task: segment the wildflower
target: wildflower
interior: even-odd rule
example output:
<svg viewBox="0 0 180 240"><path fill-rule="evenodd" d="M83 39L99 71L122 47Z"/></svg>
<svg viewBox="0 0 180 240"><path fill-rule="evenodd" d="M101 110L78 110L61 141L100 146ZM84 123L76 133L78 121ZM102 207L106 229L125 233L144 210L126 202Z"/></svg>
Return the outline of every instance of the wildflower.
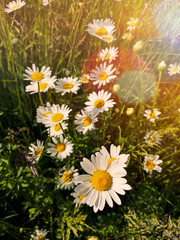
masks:
<svg viewBox="0 0 180 240"><path fill-rule="evenodd" d="M60 177L58 182L57 183L57 187L60 187L62 189L67 189L69 190L73 188L75 184L74 181L74 177L78 176L79 174L78 175L78 171L73 165L70 169L66 169L64 166L63 171L64 172L60 172L59 175Z"/></svg>
<svg viewBox="0 0 180 240"><path fill-rule="evenodd" d="M131 40L133 37L131 32L126 32L128 33L124 33L124 36L123 34L122 39L127 40Z"/></svg>
<svg viewBox="0 0 180 240"><path fill-rule="evenodd" d="M133 51L136 52L142 49L143 45L143 42L141 41L137 41L135 45L133 47Z"/></svg>
<svg viewBox="0 0 180 240"><path fill-rule="evenodd" d="M81 203L85 203L92 207L93 207L94 212L101 211L105 208L105 200L111 208L113 204L112 198L118 205L121 205L121 201L117 193L124 195L126 190L130 190L132 188L126 183L127 181L123 177L127 174L123 167L119 163L118 161L114 161L108 165L108 157L103 156L99 153L95 153L97 154L91 156L91 161L83 157L83 161L80 163L82 167L88 174L79 175L75 179L76 183L80 183L75 189L75 190L79 196L86 194Z"/></svg>
<svg viewBox="0 0 180 240"><path fill-rule="evenodd" d="M155 108L153 112L149 109L147 110L145 110L145 114L143 114L144 116L145 117L151 121L149 122L153 122L154 123L156 119L159 119L158 115L159 115L162 113Z"/></svg>
<svg viewBox="0 0 180 240"><path fill-rule="evenodd" d="M23 7L26 3L25 1L18 0L10 2L7 6L6 4L7 8L5 8L5 13L6 11L9 15L9 13L17 10Z"/></svg>
<svg viewBox="0 0 180 240"><path fill-rule="evenodd" d="M166 64L165 61L161 61L158 66L159 67L157 67L159 71L161 71L165 69L166 68Z"/></svg>
<svg viewBox="0 0 180 240"><path fill-rule="evenodd" d="M31 238L34 240L50 240L46 238L46 236L48 232L48 230L47 232L45 228L45 230L41 229L42 230L36 230L36 235L31 235Z"/></svg>
<svg viewBox="0 0 180 240"><path fill-rule="evenodd" d="M83 84L88 83L90 79L90 75L88 74L83 74L81 78L80 79Z"/></svg>
<svg viewBox="0 0 180 240"><path fill-rule="evenodd" d="M37 163L38 162L40 157L41 157L43 150L44 149L43 142L42 142L38 140L37 141L37 146L32 143L30 144L29 149L31 152L28 153L33 156L34 160L34 163Z"/></svg>
<svg viewBox="0 0 180 240"><path fill-rule="evenodd" d="M108 43L109 43L115 40L116 39L115 36L111 35L106 35L108 36L103 36L102 40Z"/></svg>
<svg viewBox="0 0 180 240"><path fill-rule="evenodd" d="M86 112L88 111L81 110L81 114L78 114L74 117L76 118L75 123L77 126L76 128L78 132L82 132L84 135L88 130L92 130L95 129L94 123L98 121L98 119L97 119L95 114L91 112Z"/></svg>
<svg viewBox="0 0 180 240"><path fill-rule="evenodd" d="M48 101L46 104L46 107L42 106L40 106L38 107L36 113L37 111L37 121L38 123L42 123L46 125L47 123L47 118L48 114L53 114L51 111L51 105Z"/></svg>
<svg viewBox="0 0 180 240"><path fill-rule="evenodd" d="M127 116L131 116L134 112L134 108L130 107L132 108L127 108L126 113Z"/></svg>
<svg viewBox="0 0 180 240"><path fill-rule="evenodd" d="M66 138L65 140L61 134L58 139L57 141L57 139L53 137L52 140L55 143L48 143L48 144L50 148L47 149L47 153L50 153L50 156L55 157L57 154L57 158L58 158L62 161L64 159L72 153L74 143L73 145L72 142L67 140Z"/></svg>
<svg viewBox="0 0 180 240"><path fill-rule="evenodd" d="M152 173L152 171L155 170L159 172L163 171L161 170L163 169L159 166L157 165L163 162L162 160L159 160L159 155L151 155L149 156L145 156L144 163L143 162L144 166L144 169L145 171L150 173L151 175Z"/></svg>
<svg viewBox="0 0 180 240"><path fill-rule="evenodd" d="M51 137L55 136L59 136L62 135L64 130L67 129L67 123L61 122L62 123L58 123L49 127L47 130L48 132Z"/></svg>
<svg viewBox="0 0 180 240"><path fill-rule="evenodd" d="M129 157L129 154L120 154L121 148L122 147L118 146L117 147L112 144L111 143L110 150L110 154L104 146L101 147L100 153L108 159L107 166L113 162L113 161L117 160L119 163L123 168L126 167L126 163Z"/></svg>
<svg viewBox="0 0 180 240"><path fill-rule="evenodd" d="M107 111L114 106L115 102L111 99L110 100L111 94L112 93L104 92L104 90L102 90L98 92L99 93L94 92L90 94L89 93L88 100L90 101L86 102L85 101L85 105L89 105L85 108L85 110L90 111L97 115L102 112Z"/></svg>
<svg viewBox="0 0 180 240"><path fill-rule="evenodd" d="M136 28L137 24L137 23L139 19L137 17L136 19L131 17L130 19L131 20L127 22L128 27L127 30L131 31Z"/></svg>
<svg viewBox="0 0 180 240"><path fill-rule="evenodd" d="M107 41L111 40L113 39L106 39L108 38L106 37L113 38L111 37L115 30L115 23L110 19L106 18L105 20L101 19L99 20L93 19L93 24L88 24L88 26L87 30L90 34L99 38Z"/></svg>
<svg viewBox="0 0 180 240"><path fill-rule="evenodd" d="M29 66L25 71L26 74L22 74L24 75L24 80L28 80L37 82L41 82L42 80L46 80L47 77L48 79L51 75L51 72L50 67L47 67L43 66L39 72L39 68L34 65L36 64L32 64L32 70Z"/></svg>
<svg viewBox="0 0 180 240"><path fill-rule="evenodd" d="M77 90L78 91L81 84L82 84L80 80L78 78L68 77L66 78L60 78L57 83L56 87L56 91L57 93L61 93L62 96L67 93L73 92L71 93L77 94Z"/></svg>
<svg viewBox="0 0 180 240"><path fill-rule="evenodd" d="M85 196L85 194L81 196L78 196L77 192L73 192L72 194L71 192L71 197L72 195L75 199L74 200L75 205L76 203L76 207L80 206L82 203L82 201Z"/></svg>
<svg viewBox="0 0 180 240"><path fill-rule="evenodd" d="M120 88L120 85L118 84L114 84L112 90L114 93L118 92Z"/></svg>
<svg viewBox="0 0 180 240"><path fill-rule="evenodd" d="M102 85L103 86L108 83L112 80L116 78L116 75L112 75L115 71L117 69L113 68L113 65L112 64L108 66L106 66L106 62L101 64L100 63L100 67L96 66L96 69L92 70L92 72L90 74L90 80L92 80L94 85L97 85L98 83L98 87L99 89Z"/></svg>
<svg viewBox="0 0 180 240"><path fill-rule="evenodd" d="M117 58L118 54L118 48L112 47L108 48L110 49L106 48L102 50L101 51L99 55L99 57L100 57L102 61L108 60L109 62L109 63Z"/></svg>
<svg viewBox="0 0 180 240"><path fill-rule="evenodd" d="M46 6L50 4L50 3L54 1L55 0L43 0L42 3L42 5Z"/></svg>
<svg viewBox="0 0 180 240"><path fill-rule="evenodd" d="M30 92L30 94L38 93L38 91L43 92L44 92L48 91L49 88L55 88L54 82L57 80L56 77L57 76L52 76L54 77L50 77L45 80L41 81L40 83L38 82L34 82L34 81L29 84L31 85L26 86L26 92Z"/></svg>
<svg viewBox="0 0 180 240"><path fill-rule="evenodd" d="M88 238L88 240L99 240L99 238L97 236L91 236ZM116 0L117 1L117 0ZM119 1L119 0L118 1Z"/></svg>
<svg viewBox="0 0 180 240"><path fill-rule="evenodd" d="M151 132L148 132L144 138L146 143L151 144L149 145L153 146L157 144L160 144L161 142L161 138L158 136L157 131L153 132L154 131L149 131Z"/></svg>
<svg viewBox="0 0 180 240"><path fill-rule="evenodd" d="M175 64L170 64L168 70L167 68L168 72L168 73L171 77L171 75L180 74L180 64L174 63Z"/></svg>

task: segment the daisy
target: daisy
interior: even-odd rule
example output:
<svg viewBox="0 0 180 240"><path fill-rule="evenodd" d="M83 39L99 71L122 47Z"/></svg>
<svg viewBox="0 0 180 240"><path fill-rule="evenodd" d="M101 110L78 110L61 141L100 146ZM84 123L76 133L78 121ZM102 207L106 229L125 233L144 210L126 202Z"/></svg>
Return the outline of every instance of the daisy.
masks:
<svg viewBox="0 0 180 240"><path fill-rule="evenodd" d="M118 55L118 48L112 47L108 48L110 49L106 48L102 50L101 51L99 55L102 61L108 60L110 62L116 59Z"/></svg>
<svg viewBox="0 0 180 240"><path fill-rule="evenodd" d="M168 73L171 77L171 75L180 74L180 64L174 63L175 64L170 64L168 70L167 68L168 72Z"/></svg>
<svg viewBox="0 0 180 240"><path fill-rule="evenodd" d="M17 10L23 7L26 3L25 1L18 0L10 2L7 6L6 4L7 8L5 8L5 13L6 11L9 15L9 13Z"/></svg>
<svg viewBox="0 0 180 240"><path fill-rule="evenodd" d="M38 107L36 113L37 111L37 121L38 123L42 123L46 125L47 123L47 118L48 114L53 114L51 111L51 105L48 101L46 104L46 107L42 106L40 106Z"/></svg>
<svg viewBox="0 0 180 240"><path fill-rule="evenodd" d="M41 83L37 82L31 82L30 85L26 86L26 92L30 92L30 94L38 93L38 91L43 92L49 91L47 90L50 88L55 88L54 82L57 80L56 76L52 76L54 77L49 77L49 79L47 78L46 80L39 82Z"/></svg>
<svg viewBox="0 0 180 240"><path fill-rule="evenodd" d="M61 121L67 120L70 112L72 111L67 105L63 104L61 106L57 104L56 106L54 103L50 109L50 113L46 116L46 126L53 126L57 124L63 122Z"/></svg>
<svg viewBox="0 0 180 240"><path fill-rule="evenodd" d="M108 43L109 43L115 40L116 39L115 36L111 35L107 35L109 36L103 36L102 40Z"/></svg>
<svg viewBox="0 0 180 240"><path fill-rule="evenodd" d="M35 145L32 143L30 144L29 149L31 152L28 153L33 156L34 160L34 163L37 163L38 162L40 157L41 157L43 150L44 149L43 142L42 142L38 140L37 141L37 145Z"/></svg>
<svg viewBox="0 0 180 240"><path fill-rule="evenodd" d="M69 93L71 92L75 94L77 94L77 90L78 91L81 84L82 84L80 80L78 78L68 77L66 78L60 78L57 83L56 88L56 92L59 93L61 92L62 97L65 93Z"/></svg>
<svg viewBox="0 0 180 240"><path fill-rule="evenodd" d="M88 83L90 79L90 75L88 74L83 74L81 78L80 79L83 84Z"/></svg>
<svg viewBox="0 0 180 240"><path fill-rule="evenodd" d="M163 169L159 166L157 165L163 162L162 160L159 160L159 155L151 155L149 156L145 156L144 163L143 162L144 166L144 169L145 171L150 173L151 175L152 173L152 171L155 170L159 172L163 171L161 170Z"/></svg>
<svg viewBox="0 0 180 240"><path fill-rule="evenodd" d="M101 19L99 20L93 19L93 24L88 24L88 27L86 31L87 31L92 35L104 40L110 40L106 38L108 37L106 36L113 38L111 37L115 30L115 23L110 19L106 18L105 20Z"/></svg>
<svg viewBox="0 0 180 240"><path fill-rule="evenodd" d="M34 240L50 240L46 238L46 236L48 232L48 230L47 232L45 228L45 230L41 229L42 230L36 230L36 235L31 235L31 238Z"/></svg>
<svg viewBox="0 0 180 240"><path fill-rule="evenodd" d="M161 61L158 66L159 67L157 67L159 71L161 71L165 69L167 65L166 65L165 61Z"/></svg>
<svg viewBox="0 0 180 240"><path fill-rule="evenodd" d="M122 39L127 40L131 40L133 37L132 33L130 32L126 33L124 33L123 37L122 35Z"/></svg>
<svg viewBox="0 0 180 240"><path fill-rule="evenodd" d="M83 161L80 163L82 167L88 174L79 175L75 179L76 183L80 183L75 189L75 190L79 196L86 194L81 203L85 203L92 207L93 207L94 212L101 211L104 209L105 205L105 200L111 208L113 204L112 198L117 204L121 205L121 201L117 193L124 195L126 190L130 190L132 188L126 183L127 181L123 177L127 174L123 167L119 163L118 161L114 161L108 166L108 159L104 156L99 153L95 153L97 154L91 156L91 161L83 157Z"/></svg>
<svg viewBox="0 0 180 240"><path fill-rule="evenodd" d="M76 207L80 206L82 203L82 201L85 196L85 194L81 196L77 196L79 195L75 192L74 192L70 194L72 195L70 196L73 196L75 198L73 202L76 204Z"/></svg>
<svg viewBox="0 0 180 240"><path fill-rule="evenodd" d="M134 112L134 108L132 106L131 108L127 108L126 113L127 116L131 116Z"/></svg>
<svg viewBox="0 0 180 240"><path fill-rule="evenodd" d="M63 170L64 171L59 173L60 178L58 182L57 183L57 187L60 187L62 189L67 189L69 190L73 188L75 184L74 181L74 177L78 176L79 174L78 175L78 171L73 165L70 169L66 169L64 166Z"/></svg>
<svg viewBox="0 0 180 240"><path fill-rule="evenodd" d="M108 99L111 97L111 93L105 92L103 91L105 90L102 90L98 92L99 93L94 92L90 94L89 93L88 100L90 101L86 102L85 101L85 105L89 105L84 109L87 111L92 111L94 115L95 114L97 115L102 112L107 111L115 105L115 103L112 99Z"/></svg>
<svg viewBox="0 0 180 240"><path fill-rule="evenodd" d="M45 80L45 79L50 77L51 73L50 67L47 67L43 66L39 72L39 68L34 65L36 64L32 64L32 69L29 67L27 67L27 69L25 71L26 74L22 74L24 75L24 80L28 80L32 81L39 82L43 80Z"/></svg>
<svg viewBox="0 0 180 240"><path fill-rule="evenodd" d="M91 112L86 112L88 111L81 110L81 113L83 114L78 114L74 117L76 118L75 123L77 126L76 128L78 132L82 132L84 135L88 130L92 130L95 129L94 123L98 121L98 119L97 119L95 114Z"/></svg>
<svg viewBox="0 0 180 240"><path fill-rule="evenodd" d="M131 20L127 22L128 27L127 30L131 31L136 28L138 20L138 18L136 18L136 19L131 17L130 19Z"/></svg>
<svg viewBox="0 0 180 240"><path fill-rule="evenodd" d="M42 5L46 6L50 4L50 3L54 1L55 0L43 0L42 3Z"/></svg>
<svg viewBox="0 0 180 240"><path fill-rule="evenodd" d="M112 144L111 143L110 150L110 154L104 146L101 147L100 153L108 159L107 166L112 162L116 160L118 161L120 165L124 168L126 167L126 162L128 161L129 155L130 154L120 154L121 148L122 147L118 146L117 147Z"/></svg>
<svg viewBox="0 0 180 240"><path fill-rule="evenodd" d="M49 127L49 129L47 129L48 133L51 137L55 136L59 136L63 134L63 130L67 129L67 123L61 122L61 124L59 123Z"/></svg>
<svg viewBox="0 0 180 240"><path fill-rule="evenodd" d="M135 52L136 52L141 50L143 46L143 42L141 41L137 41L135 45L134 43L132 50Z"/></svg>
<svg viewBox="0 0 180 240"><path fill-rule="evenodd" d="M156 119L159 119L158 115L159 115L162 113L159 111L155 108L153 112L149 109L147 110L145 110L145 114L142 115L144 116L148 119L151 120L149 121L154 123Z"/></svg>
<svg viewBox="0 0 180 240"><path fill-rule="evenodd" d="M149 131L151 132L148 132L144 138L146 143L150 144L151 146L156 145L161 143L161 139L162 138L158 137L157 131L153 132L154 131Z"/></svg>
<svg viewBox="0 0 180 240"><path fill-rule="evenodd" d="M49 143L47 144L51 147L47 149L47 153L50 153L50 156L55 157L57 154L57 159L58 157L61 161L71 154L73 151L73 146L72 142L67 140L66 138L65 140L61 134L58 139L57 141L57 139L53 137L52 140L55 143Z"/></svg>
<svg viewBox="0 0 180 240"><path fill-rule="evenodd" d="M113 68L113 65L112 64L108 66L106 66L106 62L105 62L101 64L100 63L100 67L96 66L96 69L92 70L92 72L90 74L90 80L92 80L94 85L97 85L98 83L98 87L99 89L102 85L103 86L111 81L111 80L116 78L117 77L116 75L112 75L115 71L117 69Z"/></svg>

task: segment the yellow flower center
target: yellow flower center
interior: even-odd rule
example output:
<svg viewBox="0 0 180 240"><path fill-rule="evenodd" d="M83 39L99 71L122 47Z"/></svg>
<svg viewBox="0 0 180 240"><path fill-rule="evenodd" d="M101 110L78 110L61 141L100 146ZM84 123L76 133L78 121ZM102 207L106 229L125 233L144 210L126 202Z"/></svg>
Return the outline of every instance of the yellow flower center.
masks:
<svg viewBox="0 0 180 240"><path fill-rule="evenodd" d="M43 73L39 72L35 72L31 75L31 79L35 81L41 81L43 79L44 75Z"/></svg>
<svg viewBox="0 0 180 240"><path fill-rule="evenodd" d="M112 162L117 159L115 158L112 158L108 159L107 167L111 162Z"/></svg>
<svg viewBox="0 0 180 240"><path fill-rule="evenodd" d="M53 115L52 118L53 123L54 122L58 122L62 120L64 116L64 115L60 113L57 113Z"/></svg>
<svg viewBox="0 0 180 240"><path fill-rule="evenodd" d="M45 237L43 235L39 235L38 238L38 240L45 240Z"/></svg>
<svg viewBox="0 0 180 240"><path fill-rule="evenodd" d="M65 171L65 172L62 177L63 182L70 183L72 181L73 175L71 172Z"/></svg>
<svg viewBox="0 0 180 240"><path fill-rule="evenodd" d="M92 122L91 118L89 117L85 117L83 120L83 125L85 126L89 126Z"/></svg>
<svg viewBox="0 0 180 240"><path fill-rule="evenodd" d="M46 89L48 84L46 83L42 83L39 85L39 89L42 90Z"/></svg>
<svg viewBox="0 0 180 240"><path fill-rule="evenodd" d="M156 138L155 140L155 137L152 137L150 138L152 142L155 142Z"/></svg>
<svg viewBox="0 0 180 240"><path fill-rule="evenodd" d="M48 114L54 114L51 112L47 112L42 116L47 117Z"/></svg>
<svg viewBox="0 0 180 240"><path fill-rule="evenodd" d="M78 197L80 198L78 199L83 200L83 198L87 195L85 194Z"/></svg>
<svg viewBox="0 0 180 240"><path fill-rule="evenodd" d="M72 89L74 85L71 83L65 83L63 86L64 89Z"/></svg>
<svg viewBox="0 0 180 240"><path fill-rule="evenodd" d="M131 35L127 35L126 39L127 37L127 40L131 40Z"/></svg>
<svg viewBox="0 0 180 240"><path fill-rule="evenodd" d="M150 171L151 170L155 168L155 165L153 161L149 160L147 160L146 165L146 169L147 167Z"/></svg>
<svg viewBox="0 0 180 240"><path fill-rule="evenodd" d="M111 42L112 41L112 37L107 37L106 40L107 42Z"/></svg>
<svg viewBox="0 0 180 240"><path fill-rule="evenodd" d="M171 70L176 73L177 71L178 73L178 69L179 68L175 67Z"/></svg>
<svg viewBox="0 0 180 240"><path fill-rule="evenodd" d="M131 27L135 27L137 23L135 22L131 22L130 25Z"/></svg>
<svg viewBox="0 0 180 240"><path fill-rule="evenodd" d="M54 127L55 132L56 131L59 131L61 128L60 124L56 124Z"/></svg>
<svg viewBox="0 0 180 240"><path fill-rule="evenodd" d="M35 156L38 157L41 155L42 149L41 148L37 148L39 149L35 150Z"/></svg>
<svg viewBox="0 0 180 240"><path fill-rule="evenodd" d="M89 82L88 81L87 77L83 77L82 80L83 83Z"/></svg>
<svg viewBox="0 0 180 240"><path fill-rule="evenodd" d="M105 191L111 187L112 183L112 179L111 175L107 172L103 170L98 170L96 171L95 171L91 178L92 185L96 190L101 191Z"/></svg>
<svg viewBox="0 0 180 240"><path fill-rule="evenodd" d="M109 54L108 52L105 56L106 59L109 59L111 56L110 52Z"/></svg>
<svg viewBox="0 0 180 240"><path fill-rule="evenodd" d="M107 30L104 28L100 28L96 30L96 34L99 36L103 36L108 34Z"/></svg>
<svg viewBox="0 0 180 240"><path fill-rule="evenodd" d="M59 152L63 152L64 151L66 147L65 144L61 143L59 144L57 144L56 147L56 151Z"/></svg>
<svg viewBox="0 0 180 240"><path fill-rule="evenodd" d="M108 78L108 74L105 72L103 72L99 74L99 80L102 81L106 80Z"/></svg>
<svg viewBox="0 0 180 240"><path fill-rule="evenodd" d="M95 101L94 106L95 108L99 108L103 107L105 103L104 100L100 99L99 99Z"/></svg>
<svg viewBox="0 0 180 240"><path fill-rule="evenodd" d="M156 116L154 112L149 114L150 119L157 117Z"/></svg>

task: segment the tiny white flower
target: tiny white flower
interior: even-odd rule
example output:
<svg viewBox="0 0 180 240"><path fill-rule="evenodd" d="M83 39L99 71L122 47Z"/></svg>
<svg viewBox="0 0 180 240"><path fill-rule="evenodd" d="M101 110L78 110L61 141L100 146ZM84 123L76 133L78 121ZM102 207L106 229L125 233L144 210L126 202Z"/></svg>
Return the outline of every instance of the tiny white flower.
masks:
<svg viewBox="0 0 180 240"><path fill-rule="evenodd" d="M151 132L148 132L144 138L146 143L151 144L149 145L153 146L157 144L160 144L161 143L161 139L157 133L157 131L153 132L154 131L149 131Z"/></svg>
<svg viewBox="0 0 180 240"><path fill-rule="evenodd" d="M112 90L114 93L118 92L120 88L120 85L118 84L114 84Z"/></svg>
<svg viewBox="0 0 180 240"><path fill-rule="evenodd" d="M54 1L55 0L43 0L42 3L42 5L46 6L50 4L50 3Z"/></svg>
<svg viewBox="0 0 180 240"><path fill-rule="evenodd" d="M112 47L108 48L102 49L100 53L99 54L100 59L103 61L108 60L109 62L109 63L117 58L118 54L118 48Z"/></svg>
<svg viewBox="0 0 180 240"><path fill-rule="evenodd" d="M133 38L132 33L130 32L126 32L128 33L124 33L124 36L123 34L122 39L127 40L132 40Z"/></svg>
<svg viewBox="0 0 180 240"><path fill-rule="evenodd" d="M29 152L30 156L31 154L34 159L34 163L37 163L38 162L40 157L41 157L43 150L44 149L43 142L42 142L38 140L37 141L37 145L35 145L32 143L30 144L29 149L31 152Z"/></svg>
<svg viewBox="0 0 180 240"><path fill-rule="evenodd" d="M180 74L180 64L174 63L175 64L170 64L168 70L167 68L168 72L168 73L171 77L171 75Z"/></svg>
<svg viewBox="0 0 180 240"><path fill-rule="evenodd" d="M151 155L149 156L145 156L144 163L143 162L144 166L144 169L145 171L150 173L151 175L152 173L152 171L155 170L159 172L163 171L161 170L163 169L159 166L157 165L163 162L162 160L159 160L159 155Z"/></svg>
<svg viewBox="0 0 180 240"><path fill-rule="evenodd" d="M75 184L74 180L74 176L75 177L79 175L78 172L78 170L73 166L69 169L68 169L64 167L63 166L63 170L59 172L59 181L57 183L57 187L60 187L62 189L67 189L69 190L73 188Z"/></svg>
<svg viewBox="0 0 180 240"><path fill-rule="evenodd" d="M80 79L83 84L84 84L88 83L90 79L90 75L88 74L83 74L81 78Z"/></svg>
<svg viewBox="0 0 180 240"><path fill-rule="evenodd" d="M127 108L126 113L127 116L131 116L134 112L134 108L132 106L131 108Z"/></svg>
<svg viewBox="0 0 180 240"><path fill-rule="evenodd" d="M41 82L42 80L46 80L47 77L49 79L50 75L51 77L51 72L50 67L47 67L43 66L39 72L39 68L34 65L36 64L32 64L32 69L29 67L27 67L26 71L25 69L25 74L23 74L24 76L24 80L28 80L37 82Z"/></svg>
<svg viewBox="0 0 180 240"><path fill-rule="evenodd" d="M145 110L145 114L143 114L144 116L145 117L151 121L149 122L153 122L154 123L156 119L159 119L158 115L159 115L162 113L155 108L153 112L149 109L147 110Z"/></svg>
<svg viewBox="0 0 180 240"><path fill-rule="evenodd" d="M136 28L137 24L139 19L137 17L136 19L131 17L130 19L131 20L127 22L128 27L127 30L131 31Z"/></svg>
<svg viewBox="0 0 180 240"><path fill-rule="evenodd" d="M82 83L78 78L68 77L66 78L62 78L58 79L57 83L56 88L55 87L57 93L61 93L62 96L67 93L73 92L71 93L77 94L78 89L79 91L80 86Z"/></svg>
<svg viewBox="0 0 180 240"><path fill-rule="evenodd" d="M7 6L6 4L7 8L5 8L5 12L9 13L12 12L13 12L23 7L26 3L25 1L18 0L10 2Z"/></svg>
<svg viewBox="0 0 180 240"><path fill-rule="evenodd" d="M135 52L136 52L141 50L143 46L143 42L140 40L141 41L137 41L136 44L133 45L133 49L131 49Z"/></svg>
<svg viewBox="0 0 180 240"><path fill-rule="evenodd" d="M167 65L166 65L165 61L161 61L158 66L159 67L157 67L159 71L161 71L165 69Z"/></svg>
<svg viewBox="0 0 180 240"><path fill-rule="evenodd" d="M48 232L48 230L47 232L45 228L45 230L41 229L42 230L36 230L36 235L31 235L31 238L34 240L48 240L50 239L46 238L46 236Z"/></svg>
<svg viewBox="0 0 180 240"><path fill-rule="evenodd" d="M71 192L71 196L73 196L75 198L73 202L76 204L76 207L80 206L82 203L82 201L85 196L85 194L81 196L78 196L77 192L73 192L72 194Z"/></svg>

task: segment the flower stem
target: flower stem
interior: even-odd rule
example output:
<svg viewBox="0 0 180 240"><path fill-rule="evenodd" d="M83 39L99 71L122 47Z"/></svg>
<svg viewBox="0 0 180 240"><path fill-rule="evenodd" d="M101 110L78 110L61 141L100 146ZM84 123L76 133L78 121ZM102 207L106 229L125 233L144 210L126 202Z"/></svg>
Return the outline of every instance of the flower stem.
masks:
<svg viewBox="0 0 180 240"><path fill-rule="evenodd" d="M156 104L156 100L158 92L161 79L162 73L162 71L159 71L159 79L158 80L156 89L154 97L153 104L152 111L154 111L155 105Z"/></svg>
<svg viewBox="0 0 180 240"><path fill-rule="evenodd" d="M38 83L38 91L39 99L41 103L42 106L44 106L41 95L40 91L39 82Z"/></svg>

